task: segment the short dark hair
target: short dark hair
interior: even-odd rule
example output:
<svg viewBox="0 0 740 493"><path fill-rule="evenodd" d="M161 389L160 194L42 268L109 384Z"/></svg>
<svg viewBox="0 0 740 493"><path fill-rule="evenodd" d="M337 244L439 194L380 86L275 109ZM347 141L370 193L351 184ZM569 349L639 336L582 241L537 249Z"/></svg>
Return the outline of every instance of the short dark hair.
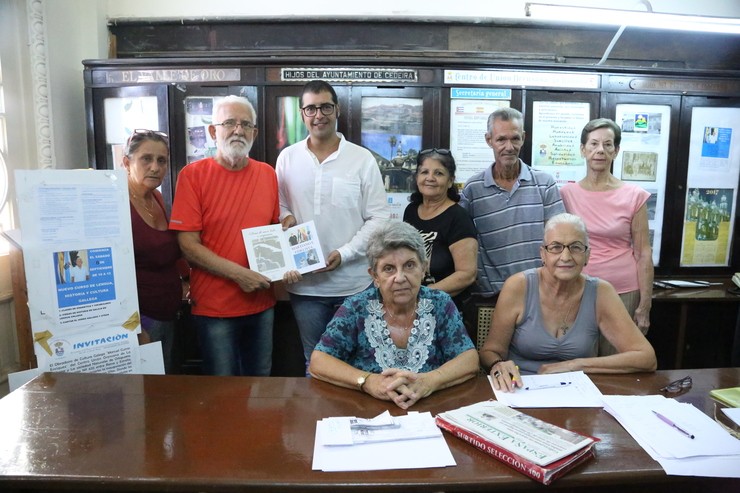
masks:
<svg viewBox="0 0 740 493"><path fill-rule="evenodd" d="M614 144L618 147L621 142L621 128L613 120L605 118L600 118L589 121L584 127L581 134L581 144L585 145L588 139L588 135L595 130L602 128L607 128L612 130L614 134Z"/></svg>
<svg viewBox="0 0 740 493"><path fill-rule="evenodd" d="M333 87L327 82L323 80L312 80L304 85L301 93L300 100L300 106L303 107L303 94L309 93L318 94L322 92L329 92L331 95L333 103L336 105L338 104L338 100L337 95Z"/></svg>
<svg viewBox="0 0 740 493"><path fill-rule="evenodd" d="M412 193L409 198L409 202L413 204L420 204L424 198L418 188L416 181L419 168L423 162L429 159L433 159L439 161L449 173L453 181L453 186L447 189L447 196L455 202L460 202L460 196L456 186L454 185L454 181L456 170L456 164L451 152L445 153L440 153L435 150L417 156L417 165L413 175L414 179L411 184Z"/></svg>

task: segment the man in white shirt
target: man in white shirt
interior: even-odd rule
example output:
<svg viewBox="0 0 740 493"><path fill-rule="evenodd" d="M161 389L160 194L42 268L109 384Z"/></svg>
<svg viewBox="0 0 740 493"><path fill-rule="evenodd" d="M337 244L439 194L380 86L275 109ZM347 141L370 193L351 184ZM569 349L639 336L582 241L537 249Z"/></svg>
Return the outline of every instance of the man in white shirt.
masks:
<svg viewBox="0 0 740 493"><path fill-rule="evenodd" d="M285 281L301 336L306 363L337 308L346 297L367 288L371 283L365 252L368 237L375 228L389 218L389 209L380 171L375 159L367 149L347 141L336 129L340 109L335 91L330 84L317 79L306 84L303 89L300 103L303 121L310 133L306 139L283 150L276 161L280 202L280 218L284 229L310 220L314 221L327 265L324 269L302 276L295 271L286 274Z"/></svg>
<svg viewBox="0 0 740 493"><path fill-rule="evenodd" d="M83 267L83 260L78 256L75 262L75 266L72 267L70 273L71 278L71 282L80 282L89 280L89 273L87 268Z"/></svg>

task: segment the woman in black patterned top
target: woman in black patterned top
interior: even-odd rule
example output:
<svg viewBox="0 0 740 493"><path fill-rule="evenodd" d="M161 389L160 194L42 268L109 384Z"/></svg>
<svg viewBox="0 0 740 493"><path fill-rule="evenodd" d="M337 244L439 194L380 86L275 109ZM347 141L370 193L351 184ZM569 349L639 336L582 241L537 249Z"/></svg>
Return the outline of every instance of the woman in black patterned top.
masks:
<svg viewBox="0 0 740 493"><path fill-rule="evenodd" d="M460 197L454 182L456 168L454 158L449 150L432 148L421 151L417 157L417 167L414 175L413 192L410 198L410 203L405 210L403 220L420 231L424 240L429 260L429 266L424 281L424 285L447 292L453 299L458 308L462 312L462 303L469 293L469 289L477 278L477 257L478 249L477 234L471 218L458 204Z"/></svg>

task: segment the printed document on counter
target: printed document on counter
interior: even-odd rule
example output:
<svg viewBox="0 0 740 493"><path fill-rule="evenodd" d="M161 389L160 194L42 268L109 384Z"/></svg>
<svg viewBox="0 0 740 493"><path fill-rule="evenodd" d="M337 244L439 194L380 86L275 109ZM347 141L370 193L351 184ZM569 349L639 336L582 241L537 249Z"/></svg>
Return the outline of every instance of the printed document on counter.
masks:
<svg viewBox="0 0 740 493"><path fill-rule="evenodd" d="M517 388L512 392L505 392L494 389L490 374L488 378L497 400L505 405L516 408L553 408L592 407L603 407L602 394L590 378L581 371L542 375L522 375L523 387Z"/></svg>
<svg viewBox="0 0 740 493"><path fill-rule="evenodd" d="M391 417L387 411L372 420L350 417L325 418L317 422L312 469L326 471L359 471L442 467L456 465L441 431L436 425L434 419L429 412L419 413L410 411L407 416Z"/></svg>
<svg viewBox="0 0 740 493"><path fill-rule="evenodd" d="M672 475L740 478L740 441L733 437L714 420L692 405L659 395L637 396L623 396L609 395L604 397L604 409L615 417L621 424L654 460L658 461L667 473Z"/></svg>

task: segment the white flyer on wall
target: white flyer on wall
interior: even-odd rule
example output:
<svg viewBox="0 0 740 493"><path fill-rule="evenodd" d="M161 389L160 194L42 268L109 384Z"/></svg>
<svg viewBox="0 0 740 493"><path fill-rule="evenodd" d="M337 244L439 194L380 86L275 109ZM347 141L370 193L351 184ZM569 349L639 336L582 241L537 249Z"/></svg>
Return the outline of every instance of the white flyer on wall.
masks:
<svg viewBox="0 0 740 493"><path fill-rule="evenodd" d="M622 133L619 153L614 161L613 172L616 177L641 187L651 194L647 204L648 225L653 254L653 262L655 266L659 265L662 236L667 166L671 119L671 107L666 105L649 105L621 104L616 106L615 122L620 126Z"/></svg>
<svg viewBox="0 0 740 493"><path fill-rule="evenodd" d="M487 121L490 114L498 108L510 106L511 90L507 89L479 88L451 88L450 117L450 149L455 159L456 165L456 183L464 183L473 175L484 170L493 163L493 154L485 139L485 135L487 131Z"/></svg>
<svg viewBox="0 0 740 493"><path fill-rule="evenodd" d="M690 142L681 254L680 266L729 266L735 218L740 170L740 108L694 107L692 112Z"/></svg>
<svg viewBox="0 0 740 493"><path fill-rule="evenodd" d="M586 175L586 168L585 161L580 153L580 137L582 129L590 119L590 102L533 101L532 130L532 166L552 175L559 187L569 182L577 182Z"/></svg>

